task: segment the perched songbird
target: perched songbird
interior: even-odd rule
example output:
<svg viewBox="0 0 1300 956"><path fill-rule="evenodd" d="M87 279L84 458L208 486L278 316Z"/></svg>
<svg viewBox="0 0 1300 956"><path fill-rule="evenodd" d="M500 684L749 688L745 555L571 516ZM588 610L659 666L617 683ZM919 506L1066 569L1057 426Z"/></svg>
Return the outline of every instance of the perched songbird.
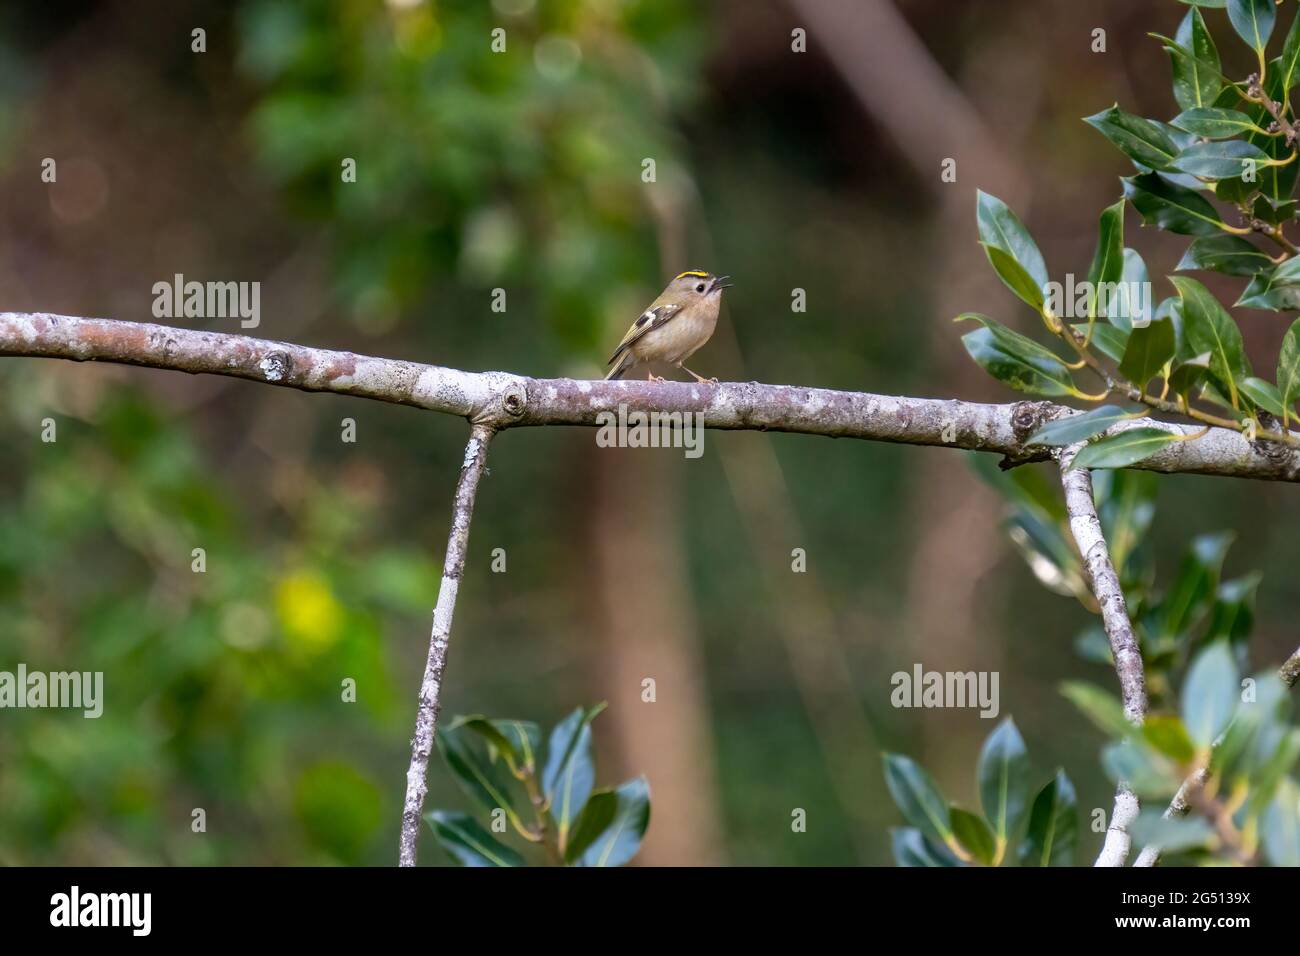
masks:
<svg viewBox="0 0 1300 956"><path fill-rule="evenodd" d="M707 342L715 330L723 289L730 287L725 281L729 276L715 276L705 271L685 271L676 276L658 297L632 324L609 360L612 367L605 378L609 380L619 378L635 366L656 362L672 364L692 375L698 383L708 381L681 364ZM663 380L648 374L647 379Z"/></svg>

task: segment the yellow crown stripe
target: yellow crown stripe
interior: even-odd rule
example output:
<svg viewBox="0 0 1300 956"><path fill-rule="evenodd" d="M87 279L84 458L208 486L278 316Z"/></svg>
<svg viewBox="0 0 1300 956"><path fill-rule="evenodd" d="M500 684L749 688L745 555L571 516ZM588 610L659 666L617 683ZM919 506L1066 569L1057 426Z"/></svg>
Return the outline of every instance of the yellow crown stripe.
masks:
<svg viewBox="0 0 1300 956"><path fill-rule="evenodd" d="M703 278L708 278L709 274L703 271L685 271L676 276L674 281L687 276L691 276Z"/></svg>

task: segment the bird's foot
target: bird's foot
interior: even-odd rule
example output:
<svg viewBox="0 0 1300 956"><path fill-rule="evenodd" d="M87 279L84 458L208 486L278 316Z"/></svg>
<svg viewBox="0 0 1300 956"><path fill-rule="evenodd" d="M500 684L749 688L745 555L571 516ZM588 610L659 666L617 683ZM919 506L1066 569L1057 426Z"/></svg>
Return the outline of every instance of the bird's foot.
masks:
<svg viewBox="0 0 1300 956"><path fill-rule="evenodd" d="M657 376L651 373L647 373L647 381L657 383L662 383L666 381L664 377Z"/></svg>

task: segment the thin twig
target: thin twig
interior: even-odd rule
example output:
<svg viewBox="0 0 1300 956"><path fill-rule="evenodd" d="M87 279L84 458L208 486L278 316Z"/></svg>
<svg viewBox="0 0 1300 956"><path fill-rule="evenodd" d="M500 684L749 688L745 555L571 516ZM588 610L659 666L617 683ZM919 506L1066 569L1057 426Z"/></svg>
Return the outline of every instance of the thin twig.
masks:
<svg viewBox="0 0 1300 956"><path fill-rule="evenodd" d="M1142 656L1128 613L1120 581L1110 556L1096 509L1090 471L1072 468L1073 460L1082 444L1064 449L1059 457L1070 528L1079 551L1088 580L1099 607L1118 676L1125 717L1135 725L1142 725L1148 705ZM1113 810L1103 847L1095 863L1099 867L1124 866L1131 846L1129 830L1139 811L1138 799L1126 782L1121 780L1117 785Z"/></svg>
<svg viewBox="0 0 1300 956"><path fill-rule="evenodd" d="M443 572L433 619L429 650L421 685L402 817L399 857L399 866L414 866L422 808L427 789L427 767L434 740L440 707L440 695L450 634L459 586L462 578L477 487L485 467L488 446L493 433L489 426L473 425L456 488Z"/></svg>

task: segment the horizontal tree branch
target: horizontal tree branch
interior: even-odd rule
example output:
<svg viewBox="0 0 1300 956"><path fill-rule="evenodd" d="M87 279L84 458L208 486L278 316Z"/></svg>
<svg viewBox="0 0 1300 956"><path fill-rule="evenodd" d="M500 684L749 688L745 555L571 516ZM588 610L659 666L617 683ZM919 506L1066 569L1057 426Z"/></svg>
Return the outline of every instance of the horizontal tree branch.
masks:
<svg viewBox="0 0 1300 956"><path fill-rule="evenodd" d="M503 372L473 372L222 333L148 324L32 313L0 313L0 355L103 361L186 372L224 375L308 391L335 392L457 415L494 429L544 425L598 425L601 412L699 413L706 428L780 431L1000 453L1011 464L1048 460L1051 450L1025 442L1046 421L1074 413L1073 409L1040 400L998 404L890 396L788 385L536 379ZM1201 437L1171 444L1133 467L1158 472L1200 474L1300 482L1300 451L1264 442L1250 442L1238 431L1214 427ZM1198 435L1198 428L1142 418L1112 428L1157 427L1182 435Z"/></svg>

